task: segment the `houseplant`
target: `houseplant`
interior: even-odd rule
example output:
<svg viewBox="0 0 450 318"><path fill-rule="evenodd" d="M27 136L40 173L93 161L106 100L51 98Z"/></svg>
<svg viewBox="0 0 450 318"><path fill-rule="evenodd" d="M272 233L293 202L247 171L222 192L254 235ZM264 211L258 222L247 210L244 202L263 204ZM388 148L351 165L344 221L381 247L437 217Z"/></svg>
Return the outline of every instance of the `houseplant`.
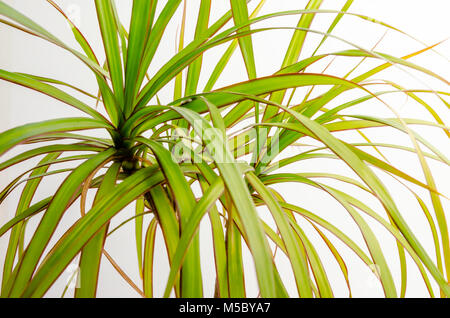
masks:
<svg viewBox="0 0 450 318"><path fill-rule="evenodd" d="M201 268L199 225L201 220L209 219L214 254L207 261L215 263L214 295L218 297L246 297L242 246L247 246L252 256L261 297L290 297L284 284L281 269L274 261L274 253L284 253L288 258L299 297L333 297L333 286L314 242L301 223L307 220L329 249L350 288L348 267L332 237L343 243L375 273L387 298L406 295L407 256L414 261L430 296L449 296L450 251L447 224L442 202L444 195L437 188L428 161L437 160L448 166L448 158L409 126L414 124L433 126L449 135L448 129L436 110L419 93L435 95L445 106L448 93L429 89L407 89L385 77L382 84L419 102L434 120L404 118L381 97L389 92L375 89L376 83L367 81L386 69L400 67L421 72L448 85L448 80L408 59L434 48L429 46L400 58L361 47L332 34L344 16L351 16L399 33L394 27L348 10L353 1L347 1L340 11L322 9L322 0L310 0L304 9L258 16L263 0L249 11L247 1L231 0L229 10L217 20L209 20L212 1L201 0L192 41L184 44L185 24L190 21L184 13L181 18L177 53L153 74L147 74L168 24L177 10L186 10L184 1L133 1L129 26L121 23L114 1L96 0L95 4L106 60L100 61L85 36L54 1L47 0L69 24L82 52L69 46L43 27L5 3L0 1L1 23L52 43L69 52L84 63L96 78L99 94L95 95L56 79L0 69L0 79L44 93L81 111L84 117L52 119L9 129L0 134L0 155L21 144L30 144L31 148L0 162L2 170L38 156L40 160L31 170L20 172L1 192L2 202L23 185L15 216L0 228L0 235L10 234L3 268L2 297L42 297L79 254L79 284L74 297L95 297L102 258L105 241L114 229L109 226L110 221L129 205L134 204L135 217L127 221L135 223L136 248L142 288L133 284L142 296L153 297L155 239L158 229L162 232L171 268L163 296L202 297L204 281ZM287 201L275 185L284 183L305 185L324 192L342 206L357 226L364 240L362 245L318 213ZM271 76L257 77L252 37L275 30L293 33L279 70ZM394 195L374 170L392 176L407 188L428 222L425 226L432 232L434 250L429 251L409 225L407 213L399 208ZM352 58L359 61L377 60L381 63L354 78L352 69L344 76L308 72L320 60L334 57ZM401 278L400 288L396 286L391 263L367 216L379 223L397 241ZM383 154L383 147L414 153L424 176L422 180L391 164ZM240 52L248 79L223 87L214 86L234 51ZM307 160L324 158L336 161L353 170L353 176L324 172L297 172L297 167ZM381 129L387 127L403 132L412 145L373 142L363 131L368 128ZM217 46L227 46L202 89L199 85L203 55ZM52 245L48 246L64 214L72 204L80 204L81 215ZM48 177L60 173L67 176L50 197L33 198L37 189ZM324 182L324 178L357 187L380 204L378 211L366 204L365 199ZM377 108L370 114L350 115L345 111L368 101L391 110L391 117L379 117ZM258 27L258 22L289 16L298 16L297 26ZM330 38L338 39L350 46L346 50L319 54L321 45ZM324 32L311 28L312 20L320 14L334 14L335 18ZM311 32L322 37L313 55L299 59ZM338 133L352 130L364 137L365 143L349 142ZM160 101L157 93L174 82L172 101ZM28 221L37 216L40 220L30 239L26 239ZM335 101L350 90L362 94L335 105ZM107 138L83 134L84 130L99 130L108 132ZM287 150L300 145L307 150L283 158ZM91 98L88 104L73 96L75 91ZM273 225L261 217L261 207L269 212ZM52 169L63 162L72 164L68 169ZM87 204L88 193L96 193L92 204ZM324 92L318 95L311 93L318 87L325 87ZM307 87L299 99L295 89ZM432 288L435 283L439 286L438 293ZM420 195L416 188L426 191Z"/></svg>

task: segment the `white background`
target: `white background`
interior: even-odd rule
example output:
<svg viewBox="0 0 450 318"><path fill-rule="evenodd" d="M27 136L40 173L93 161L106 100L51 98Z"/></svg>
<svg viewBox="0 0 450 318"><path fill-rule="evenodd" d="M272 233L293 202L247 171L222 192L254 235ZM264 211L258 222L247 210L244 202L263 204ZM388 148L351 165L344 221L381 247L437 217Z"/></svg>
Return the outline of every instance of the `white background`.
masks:
<svg viewBox="0 0 450 318"><path fill-rule="evenodd" d="M384 36L375 50L397 56L402 56L447 38L450 30L450 2L446 0L356 0L349 11L366 15L387 23L415 37L423 43L391 30L386 33L387 28L353 17L344 17L333 34L369 50ZM95 79L86 67L69 53L44 41L0 25L0 68L60 79L96 94ZM0 132L21 124L52 118L79 116L80 113L55 100L43 95L0 80L1 111ZM362 246L363 242L356 227L342 208L325 194L300 186L289 184L279 188L289 201L317 213L337 226ZM258 76L270 75L280 67L292 31L280 30L256 34L254 38ZM78 48L68 26L59 14L43 0L7 0L6 2L33 19L74 48ZM431 256L435 257L431 236L424 217L412 196L393 179L379 174L388 186L404 216ZM134 242L134 223L130 222L107 240L106 249L134 281L140 285ZM65 10L74 13L75 19L101 61L104 57L93 2L86 0L59 0L58 4ZM354 296L365 297L383 297L381 288L368 268L338 241L333 240L347 262ZM138 294L124 282L107 260L102 260L98 297L134 297ZM374 79L388 78L410 88L432 88L449 91L447 86L431 78L403 68L393 68L378 75ZM348 297L344 279L331 255L317 236L307 225L300 221L318 249L338 297ZM450 45L447 40L433 51L411 59L449 80L450 76L449 53ZM165 35L150 70L150 75L174 53L181 12L181 5ZM208 223L201 227L203 270L205 277L205 296L212 296L214 284L214 272ZM382 99L403 116L431 120L430 116L415 102L401 94L389 94ZM368 219L379 237L399 290L400 274L394 240L377 224ZM413 176L424 180L417 157L393 151L384 151L391 162ZM333 161L322 160L306 162L300 166L289 167L289 171L326 171L351 175L346 167ZM238 49L216 87L247 79ZM414 264L408 258L408 297L427 297L426 289ZM164 249L159 243L155 272L156 296L161 296L168 272ZM268 0L260 14L286 10L303 9L307 1L287 0ZM414 127L446 155L450 155L449 143L442 131L420 127ZM438 188L445 195L450 196L449 168L430 160ZM367 132L373 140L411 145L407 137L388 129ZM392 113L379 102L369 102L345 113L371 114L377 116L394 117ZM226 45L210 51L204 58L203 74L199 87L203 87ZM186 43L192 38L199 0L188 0ZM251 258L245 249L246 282L249 298L257 295ZM292 296L297 295L287 260L279 253L277 259L288 289ZM342 76L358 62L344 58L336 61L327 69L327 73ZM0 205L0 224L4 223L14 215L18 196L13 196ZM51 244L79 217L79 209L72 208L63 218ZM256 26L295 26L299 16L290 16L267 21ZM325 32L335 15L330 14L318 14L311 28ZM16 174L36 162L31 160L16 169L0 173L0 186L5 186ZM52 193L62 177L51 177L39 190L37 200ZM321 53L351 48L347 43L329 38L321 49ZM229 3L225 0L214 0L210 21L214 21L228 9ZM119 0L117 4L123 23L128 26L131 0ZM424 97L439 112L445 123L449 122L448 109L434 97ZM301 57L309 57L322 36L310 34ZM357 196L385 216L378 203L354 189L338 186ZM48 293L49 297L60 297L69 274L65 273ZM325 1L322 9L340 10L345 1ZM130 208L114 218L112 228L134 213ZM7 246L8 234L0 238L0 267ZM170 102L172 93L170 84L159 96L163 102ZM368 60L353 76L380 63ZM309 71L321 72L331 59L327 59ZM362 141L355 134L341 134L348 141ZM9 152L2 160L26 148L22 146ZM29 226L28 239L38 221L37 217ZM449 202L443 199L444 207L448 212ZM429 202L426 193L415 188L420 193ZM73 94L92 104L89 99ZM253 0L250 7L254 8L257 1ZM344 101L353 95L346 95ZM299 98L304 90L299 90Z"/></svg>

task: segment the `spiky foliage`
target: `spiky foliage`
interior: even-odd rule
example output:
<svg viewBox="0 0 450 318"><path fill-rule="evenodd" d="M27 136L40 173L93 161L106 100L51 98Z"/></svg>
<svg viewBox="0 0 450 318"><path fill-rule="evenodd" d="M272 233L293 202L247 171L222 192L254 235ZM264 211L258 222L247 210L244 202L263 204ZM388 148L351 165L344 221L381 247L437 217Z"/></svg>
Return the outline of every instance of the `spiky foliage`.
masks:
<svg viewBox="0 0 450 318"><path fill-rule="evenodd" d="M348 50L318 54L319 47L328 39L343 16L349 15L400 33L393 26L347 11L353 1L347 1L341 11L322 10L322 0L310 0L305 9L257 16L264 0L251 12L245 0L231 0L229 10L215 22L210 19L211 0L201 0L197 19L186 18L186 6L180 24L179 50L165 64L151 75L147 75L168 23L183 6L182 0L154 1L133 1L130 26L122 26L113 0L94 0L106 61L99 61L86 38L54 1L47 0L67 20L82 51L70 47L48 31L4 2L0 2L1 23L52 43L71 53L90 69L98 84L98 98L63 81L0 69L0 78L50 96L84 113L84 117L55 119L28 124L0 133L0 155L21 144L33 146L0 163L0 169L14 169L15 165L35 157L41 157L40 164L18 175L1 193L2 202L21 183L25 183L18 201L15 217L0 228L0 236L9 233L9 241L4 262L1 295L5 297L42 297L74 258L80 254L80 287L75 290L75 297L95 297L100 263L103 253L142 296L153 297L153 263L156 231L161 230L171 265L164 296L203 297L201 261L216 262L215 297L245 297L242 245L247 246L253 259L261 297L287 297L288 293L282 281L283 273L274 261L275 250L288 256L299 297L333 297L333 288L316 247L317 243L305 229L306 224L315 231L334 257L347 283L350 271L339 251L343 243L368 266L375 270L386 297L404 296L406 291L406 260L408 254L417 266L430 295L434 296L432 281L438 284L441 296L449 296L450 249L447 224L442 203L442 195L436 188L428 161L435 160L447 165L449 161L439 150L411 128L412 124L433 126L449 135L448 128L433 107L425 102L418 93L433 94L447 107L448 92L406 89L388 79L378 83L393 87L388 91L375 90L376 83L368 81L383 70L400 66L424 73L448 85L448 81L408 59L433 48L427 47L400 58L367 49L341 39L350 46ZM135 202L135 227L136 245L143 289L133 283L103 248L105 241L114 229L109 228L110 219ZM363 243L355 241L321 214L286 201L284 193L276 187L283 182L324 191L345 209L364 238ZM276 29L293 34L278 72L258 78L252 36ZM379 177L379 171L395 178L409 190L428 220L424 225L433 235L434 251L426 250L408 223L408 211L399 210L391 192ZM341 77L307 71L318 62L332 57L361 61L378 60L381 64L355 77L349 73ZM434 118L435 122L401 117L380 97L388 93L405 94L420 103ZM390 261L367 217L379 223L397 242L401 273L400 289L394 282ZM385 148L416 154L425 179L419 180L391 164L382 153ZM249 80L221 88L215 85L234 51L240 51ZM295 171L304 161L323 158L344 164L354 172L352 176L336 173ZM389 127L406 134L412 145L373 142L363 133L366 128L379 129ZM74 202L80 202L82 215L52 246L48 246L62 217ZM213 259L201 260L198 228L202 219L208 219L212 229ZM68 175L52 195L46 198L35 198L36 190L49 176L61 173ZM202 60L204 53L218 46L228 46L211 74L203 75ZM298 16L297 26L259 28L257 23L281 16ZM309 32L321 36L322 40L312 56L299 60L302 48L306 46ZM316 15L335 14L335 18L325 32L311 29L311 24ZM371 115L345 115L346 110L370 100L377 100ZM173 101L161 103L157 96L162 89L175 82ZM330 180L359 188L365 195L347 193L323 180ZM193 41L184 44L185 23L196 23ZM362 143L346 142L343 131L357 132L366 140ZM41 218L30 239L25 239L27 220ZM78 131L94 129L107 131L110 138L98 138ZM71 88L94 99L87 104L70 94ZM335 101L349 91L361 95L336 105ZM380 118L376 106L392 109L392 117ZM296 155L282 155L304 141L308 144ZM363 202L367 195L381 204L376 211ZM260 206L269 211L273 226L262 219ZM70 169L52 170L60 162L72 163ZM86 206L87 193L96 192L92 206ZM200 74L208 79L205 88L199 88ZM297 87L307 88L300 98L294 92ZM310 93L319 86L327 89L317 95ZM416 187L425 190L426 195L415 194ZM104 116L95 104L105 109Z"/></svg>

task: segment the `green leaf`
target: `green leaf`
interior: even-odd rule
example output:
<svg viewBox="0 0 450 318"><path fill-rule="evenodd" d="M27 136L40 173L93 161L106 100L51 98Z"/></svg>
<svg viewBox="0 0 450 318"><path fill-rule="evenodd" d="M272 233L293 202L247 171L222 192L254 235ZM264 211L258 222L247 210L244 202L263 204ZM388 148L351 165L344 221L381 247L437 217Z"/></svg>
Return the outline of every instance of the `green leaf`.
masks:
<svg viewBox="0 0 450 318"><path fill-rule="evenodd" d="M13 128L4 132L0 133L0 138L2 142L0 145L0 155L4 154L8 150L17 145L24 142L33 137L39 136L47 133L72 131L81 130L101 128L109 128L109 126L100 121L88 118L78 118L70 118L56 119L33 123Z"/></svg>
<svg viewBox="0 0 450 318"><path fill-rule="evenodd" d="M108 229L108 225L105 225L85 246L81 252L79 264L80 270L79 278L80 280L80 288L75 288L75 298L90 298L95 297L96 294L98 278L103 248ZM115 161L107 171L98 190L94 201L94 205L109 192L114 190L117 177L121 164Z"/></svg>
<svg viewBox="0 0 450 318"><path fill-rule="evenodd" d="M124 91L122 64L120 54L120 50L118 42L118 30L115 21L113 8L110 0L95 0L97 15L107 60L109 72L110 72L114 93L120 106L124 104Z"/></svg>
<svg viewBox="0 0 450 318"><path fill-rule="evenodd" d="M249 190L244 181L241 173L234 164L235 160L227 150L223 148L224 144L220 142L222 138L201 116L186 108L177 107L173 108L184 117L193 127L197 135L201 135L214 157L215 162L231 197L241 220L248 239L248 243L254 259L260 289L262 297L275 297L276 293L274 271L270 249L261 224L254 221L258 219L256 209L251 199Z"/></svg>
<svg viewBox="0 0 450 318"><path fill-rule="evenodd" d="M199 10L195 32L194 36L194 40L202 39L203 34L208 28L209 19L211 6L211 0L201 0ZM186 86L185 93L187 96L195 94L197 89L202 63L202 56L201 56L189 65L186 81Z"/></svg>
<svg viewBox="0 0 450 318"><path fill-rule="evenodd" d="M175 282L176 277L179 272L184 259L188 253L188 249L191 244L196 232L198 232L200 222L203 217L222 194L224 190L224 186L223 181L218 177L215 182L207 189L202 197L195 205L187 222L182 228L182 234L180 238L172 261L171 268L164 295L164 297L168 297Z"/></svg>
<svg viewBox="0 0 450 318"><path fill-rule="evenodd" d="M119 108L111 90L106 81L106 77L100 75L96 72L95 74L100 91L102 95L105 108L109 115L113 123L116 127L119 123L119 117L121 116L121 112ZM91 46L85 37L78 28L55 2L51 0L46 0L59 11L69 24L76 40L83 50L89 59L93 61L97 65L99 64L98 60Z"/></svg>
<svg viewBox="0 0 450 318"><path fill-rule="evenodd" d="M120 183L115 189L100 200L93 208L70 229L51 250L22 294L23 297L35 297L42 296L69 263L89 240L93 236L117 213L135 199L152 187L158 184L164 180L161 172L158 173L154 167L151 167L140 170Z"/></svg>
<svg viewBox="0 0 450 318"><path fill-rule="evenodd" d="M387 189L373 172L344 144L331 135L326 129L315 122L300 114L293 112L289 112L320 140L325 144L352 168L365 183L371 188L382 203L389 214L402 233L414 249L416 253L420 256L424 263L438 283L442 286L444 282L442 276L436 268L433 262L414 234L409 227L397 208L392 198ZM446 295L450 293L450 287L447 286L443 291Z"/></svg>
<svg viewBox="0 0 450 318"><path fill-rule="evenodd" d="M92 71L101 76L106 76L108 75L99 65L95 63L90 59L73 49L68 46L56 37L41 26L32 20L8 5L2 1L0 3L0 14L18 23L27 28L28 29L22 29L22 31L29 32L34 35L38 36L63 48L73 54L88 66ZM17 26L13 24L8 24L14 27ZM5 23L3 20L0 22Z"/></svg>
<svg viewBox="0 0 450 318"><path fill-rule="evenodd" d="M233 53L238 45L238 39L234 39L221 58L217 63L213 71L209 77L208 81L203 91L207 92L211 91L214 85L228 63ZM264 4L265 4L266 0L261 0L250 16L249 18L253 19L259 12Z"/></svg>
<svg viewBox="0 0 450 318"><path fill-rule="evenodd" d="M108 121L98 112L82 102L61 90L58 89L50 85L41 82L29 76L27 76L17 73L12 73L4 70L0 70L0 79L1 79L20 85L24 86L50 96L74 107L91 116L95 119L108 123Z"/></svg>
<svg viewBox="0 0 450 318"><path fill-rule="evenodd" d="M209 217L211 225L212 234L213 238L214 252L216 273L216 283L215 296L223 298L229 297L229 283L227 270L228 266L227 256L227 252L223 227L219 212L216 206L212 205L209 211ZM206 188L205 182L200 178L200 182L202 186L202 190Z"/></svg>
<svg viewBox="0 0 450 318"><path fill-rule="evenodd" d="M342 8L341 7L340 13L338 13L336 17L331 24L326 33L332 34L331 33L336 26L347 11L352 4L354 0L347 0ZM318 50L322 45L328 37L325 35L314 51L312 55L313 56L315 55Z"/></svg>
<svg viewBox="0 0 450 318"><path fill-rule="evenodd" d="M379 268L379 273L380 277L386 297L396 297L396 291L392 276L381 248L378 241L376 237L371 229L365 221L351 205L336 192L329 187L325 189L342 204L357 224L364 238L366 244L369 250L374 262ZM294 180L299 179L298 176L290 175Z"/></svg>
<svg viewBox="0 0 450 318"><path fill-rule="evenodd" d="M136 140L149 147L156 157L166 178L176 203L180 215L181 233L183 233L185 227L191 216L193 208L195 205L195 198L179 166L173 161L171 153L157 142L139 137ZM183 267L181 278L181 295L184 297L200 297L203 295L200 262L199 237L197 236L188 253L185 264Z"/></svg>
<svg viewBox="0 0 450 318"><path fill-rule="evenodd" d="M145 206L144 199L143 197L136 200L135 215L135 230L136 244L136 248L138 263L138 267L141 278L143 278L143 268L142 246L142 241L143 219L144 210Z"/></svg>
<svg viewBox="0 0 450 318"><path fill-rule="evenodd" d="M22 192L17 207L15 217L2 227L3 231L0 229L0 237L11 226L11 222L15 225L12 230L10 236L8 246L4 260L2 282L2 288L4 288L11 274L19 242L21 232L25 230L25 223L21 222L15 226L17 219L21 219L38 212L45 208L48 203L47 199L37 205L30 206L32 200L36 192L36 190L43 178L42 176L28 180ZM33 169L33 170L29 177L35 177L47 172L49 165L44 165L57 158L60 154L59 152L46 155L40 162L37 168Z"/></svg>
<svg viewBox="0 0 450 318"><path fill-rule="evenodd" d="M240 232L234 221L229 221L227 225L226 237L227 237L226 245L227 257L228 260L227 265L229 296L231 298L245 298L246 294L245 289L245 284L243 262L241 233ZM236 212L232 210L231 213Z"/></svg>
<svg viewBox="0 0 450 318"><path fill-rule="evenodd" d="M312 74L304 73L302 74L282 74L265 77L261 77L257 79L251 80L225 87L205 95L210 102L220 108L247 99L250 94L256 96L288 88L313 85L340 85L353 88L358 87L356 84L336 77L320 74ZM168 111L160 116L148 120L140 126L136 133L137 134L168 120L180 118L174 111ZM208 110L204 102L199 99L195 99L182 107L194 111L198 113L202 113ZM230 112L225 117L225 124L227 127L232 123L236 121L242 116L242 111L238 113ZM245 113L254 106L252 101L244 101L249 103L248 108L243 111Z"/></svg>
<svg viewBox="0 0 450 318"><path fill-rule="evenodd" d="M186 15L187 3L188 2L184 1L182 19L179 34L178 52L182 50L184 45L185 30L186 24ZM175 77L174 90L174 95L173 100L177 100L181 98L183 94L182 92L183 88L182 86L183 78L183 72L179 72Z"/></svg>
<svg viewBox="0 0 450 318"><path fill-rule="evenodd" d="M173 205L162 185L159 185L152 188L149 192L151 199L149 202L159 219L159 225L162 231L166 247L169 260L169 264L172 264L173 258L178 244L180 233L180 227L177 215L172 205ZM175 287L175 293L179 298L180 294L180 283L178 278Z"/></svg>
<svg viewBox="0 0 450 318"><path fill-rule="evenodd" d="M37 156L44 154L51 153L60 152L81 151L98 152L103 149L93 146L78 144L57 144L55 145L44 146L23 152L5 161L0 163L0 171L5 169L16 164Z"/></svg>
<svg viewBox="0 0 450 318"><path fill-rule="evenodd" d="M201 37L194 40L162 67L158 72L141 90L137 107L140 108L147 104L156 93L160 87L155 88L155 83L163 82L167 83L183 69L188 65L187 61L193 61L203 52L208 48L204 47L199 47L223 27L232 17L231 11L228 11L204 32ZM182 0L175 0L167 3L154 27L154 31L152 33L154 37L158 37L146 53L144 60L143 69L147 69L159 43L161 36L159 33L163 23L167 23L173 13L168 11L166 16L166 7L169 10L175 10L181 1ZM174 68L174 64L182 64L182 66L178 68ZM139 83L141 83L145 74L141 74ZM172 76L167 75L168 71ZM219 43L215 43L214 47Z"/></svg>
<svg viewBox="0 0 450 318"><path fill-rule="evenodd" d="M303 47L304 41L305 43L306 32L301 30L296 30L292 38L289 46L286 53L282 66L283 67L287 66L296 62L297 61ZM303 13L297 25L298 28L309 28L315 15L314 13ZM308 10L314 10L319 8L323 0L310 0L307 5L305 9Z"/></svg>
<svg viewBox="0 0 450 318"><path fill-rule="evenodd" d="M296 241L294 233L289 223L289 220L270 192L253 172L247 172L246 177L252 186L259 194L262 198L271 212L283 240L285 244L288 257L291 263L295 278L297 287L300 297L312 297L312 292L309 283L308 267L303 257L299 246ZM323 296L331 296L329 288L325 288Z"/></svg>
<svg viewBox="0 0 450 318"><path fill-rule="evenodd" d="M251 36L240 37L238 40L241 51L244 61L249 79L256 78L256 70L254 54L253 46ZM241 25L248 24L249 19L248 16L248 10L247 5L244 1L238 0L230 0L233 16L234 21L235 25L241 29ZM251 29L248 25L242 28L243 32Z"/></svg>
<svg viewBox="0 0 450 318"><path fill-rule="evenodd" d="M144 252L143 275L143 280L144 292L145 296L150 298L153 297L153 265L154 253L156 230L158 224L156 218L153 218L148 227L145 239Z"/></svg>
<svg viewBox="0 0 450 318"><path fill-rule="evenodd" d="M125 73L125 113L128 114L132 111L134 104L134 99L137 94L138 87L137 86L137 80L140 69L142 59L152 25L155 6L157 1L133 1L132 14L130 26L130 31L127 55L127 59Z"/></svg>
<svg viewBox="0 0 450 318"><path fill-rule="evenodd" d="M22 258L19 262L13 274L14 278L10 291L6 291L10 297L15 297L20 296L25 289L38 263L42 253L51 237L60 219L71 201L73 196L77 190L81 187L81 183L85 180L94 169L108 161L114 155L115 150L111 149L96 155L82 164L69 175L56 193L33 236Z"/></svg>
<svg viewBox="0 0 450 318"><path fill-rule="evenodd" d="M168 0L165 5L158 17L151 30L151 32L146 44L139 71L139 75L137 81L137 87L140 87L156 51L159 45L165 29L178 7L182 0ZM155 1L155 7L157 2Z"/></svg>
<svg viewBox="0 0 450 318"><path fill-rule="evenodd" d="M14 226L18 224L18 223L35 214L45 210L46 209L53 198L54 197L50 196L32 205L28 208L24 210L19 214L18 214L13 218L11 219L0 228L0 236L2 236ZM6 283L7 279L5 279Z"/></svg>

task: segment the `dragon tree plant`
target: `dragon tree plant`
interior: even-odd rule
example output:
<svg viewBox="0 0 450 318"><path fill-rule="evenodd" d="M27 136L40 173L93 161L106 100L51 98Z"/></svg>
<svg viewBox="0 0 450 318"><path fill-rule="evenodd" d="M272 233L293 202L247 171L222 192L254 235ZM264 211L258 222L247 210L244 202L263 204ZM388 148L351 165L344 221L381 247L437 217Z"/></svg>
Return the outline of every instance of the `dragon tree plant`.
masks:
<svg viewBox="0 0 450 318"><path fill-rule="evenodd" d="M0 132L0 170L14 171L16 177L1 190L0 203L13 196L17 199L15 214L0 229L4 241L1 297L43 297L76 258L80 269L74 297L96 297L100 264L108 259L141 296L204 297L204 284L213 284L215 297L244 297L248 295L245 277L243 248L249 248L260 297L333 297L336 290L317 245L326 246L352 295L349 275L353 269L340 251L344 245L358 259L373 270L386 297L405 297L407 288L407 260L411 259L430 297L450 297L450 251L448 229L443 201L448 199L436 186L431 160L447 168L450 160L411 125L426 125L450 137L449 130L438 111L424 96L432 95L448 111L448 92L431 89L405 88L388 77L378 78L385 69L403 69L418 73L447 85L447 80L429 69L411 62L410 58L434 49L435 45L427 46L401 57L363 47L333 34L335 27L347 16L408 36L395 27L349 10L353 0L347 0L340 10L325 9L323 0L311 0L297 10L259 14L266 0L229 0L227 11L217 19L212 18L211 11L215 1L200 0L196 17L186 17L187 0L133 0L129 26L122 23L115 2L111 0L94 0L104 52L95 52L88 39L55 0L41 1L42 5L52 6L70 26L78 47L72 47L12 6L0 0L0 22L5 30L15 29L48 42L68 52L91 72L97 84L90 92L58 79L0 69L0 79L47 95L79 111L79 117L60 118L26 124ZM279 185L287 182L301 194L305 187L324 193L342 207L357 227L363 240L357 241L320 212L289 201ZM119 227L129 222L133 223L137 261L141 282L135 284L105 250L105 241ZM258 77L254 39L273 30L288 33L291 38L286 48L270 48L283 51L283 61L265 61L280 67L270 76ZM431 233L433 249L426 247L420 234L411 229L408 212L399 207L395 192L388 188L380 174L390 176L408 191L417 210L424 215L423 231ZM178 49L159 69L149 72L169 23L179 16ZM433 120L405 118L383 99L385 94L404 95L420 104ZM164 291L154 295L154 272L158 271L155 246L156 234L161 232L170 268ZM390 162L384 154L385 149L412 154L420 164L422 177L413 176ZM221 88L218 83L234 52L242 59L246 79ZM352 174L298 170L306 161L323 159L346 166ZM342 76L310 71L318 62L337 63L342 58L358 62ZM380 130L388 127L406 136L410 143L374 142L364 129ZM397 263L391 260L371 222L377 222L396 242ZM204 219L210 226L212 252L208 259L201 257L199 226ZM65 213L71 206L79 206L80 216L59 237L55 234ZM65 176L49 197L40 197L35 193L53 175ZM275 254L285 254L297 293L288 292L285 269L276 261ZM320 15L332 15L334 20L321 31L311 27L313 20ZM325 42L331 38L348 46L346 50L322 53ZM117 227L110 226L111 220L130 206L135 214ZM209 69L204 62L204 56L217 46L225 49ZM214 263L215 280L210 283L202 272L201 262ZM279 17L296 17L297 25L266 26ZM158 93L173 87L173 100L160 100ZM195 26L192 41L186 43L184 36L189 22ZM13 170L17 164L36 160L31 169L25 171ZM359 106L372 101L370 113L355 114ZM359 66L374 61L378 63L357 75L352 75ZM357 133L364 141L347 140L343 132ZM390 109L391 117L380 117L379 108ZM365 201L367 197L378 202L378 207L371 207ZM305 56L303 49L312 45L314 54ZM360 192L343 192L344 187L356 187ZM39 219L37 227L29 228L30 219ZM321 42L307 42L313 33ZM68 165L68 169L54 169L61 163ZM400 278L391 271L399 266ZM292 155L290 149L302 149Z"/></svg>

